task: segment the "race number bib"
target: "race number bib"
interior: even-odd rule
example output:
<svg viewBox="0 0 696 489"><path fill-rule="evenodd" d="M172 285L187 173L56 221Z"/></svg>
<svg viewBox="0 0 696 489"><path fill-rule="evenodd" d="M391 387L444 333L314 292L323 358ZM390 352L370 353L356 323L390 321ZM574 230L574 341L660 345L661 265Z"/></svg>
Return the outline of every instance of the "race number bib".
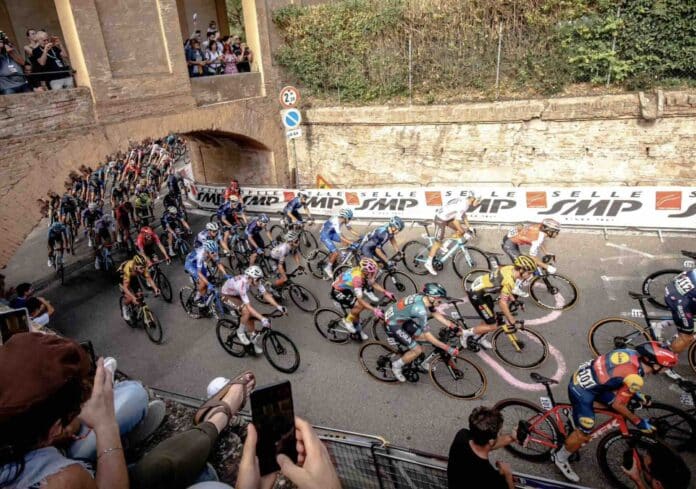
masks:
<svg viewBox="0 0 696 489"><path fill-rule="evenodd" d="M694 284L686 273L683 273L675 278L675 287L681 295L687 295L690 291L694 289Z"/></svg>
<svg viewBox="0 0 696 489"><path fill-rule="evenodd" d="M576 384L585 389L590 389L598 385L597 384L593 376L591 368L591 360L580 365L578 370L576 374Z"/></svg>

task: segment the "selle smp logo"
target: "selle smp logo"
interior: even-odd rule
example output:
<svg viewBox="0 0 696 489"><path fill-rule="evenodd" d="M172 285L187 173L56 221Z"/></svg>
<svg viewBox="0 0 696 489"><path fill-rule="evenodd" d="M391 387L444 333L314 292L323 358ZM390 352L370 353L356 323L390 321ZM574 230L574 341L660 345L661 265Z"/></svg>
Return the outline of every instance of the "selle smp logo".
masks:
<svg viewBox="0 0 696 489"><path fill-rule="evenodd" d="M634 212L642 207L642 203L638 200L618 199L601 199L597 200L591 199L565 199L555 202L549 210L537 212L541 215L557 214L558 215L573 215L582 216L590 214L596 216L605 216L614 217L621 213L630 212Z"/></svg>
<svg viewBox="0 0 696 489"><path fill-rule="evenodd" d="M675 214L669 214L668 217L673 218L671 217L678 218L683 218L690 217L696 215L696 201L683 211L683 212ZM688 196L692 198L696 197L696 191L691 191Z"/></svg>
<svg viewBox="0 0 696 489"><path fill-rule="evenodd" d="M371 210L382 211L386 210L395 211L401 211L418 205L418 200L414 198L370 198L363 201L360 207L358 207L354 210Z"/></svg>

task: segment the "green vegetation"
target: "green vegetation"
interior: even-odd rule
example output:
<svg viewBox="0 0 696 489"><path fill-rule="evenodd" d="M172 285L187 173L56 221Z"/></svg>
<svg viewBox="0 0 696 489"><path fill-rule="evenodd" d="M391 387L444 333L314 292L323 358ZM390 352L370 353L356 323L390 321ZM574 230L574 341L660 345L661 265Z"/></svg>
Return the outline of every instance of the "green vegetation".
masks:
<svg viewBox="0 0 696 489"><path fill-rule="evenodd" d="M272 17L286 42L275 54L276 59L299 84L313 96L357 102L397 100L410 96L424 103L502 97L524 97L581 91L643 89L659 86L696 85L696 0L341 0L313 7L288 6L275 10ZM499 38L501 42L499 86L496 90L496 75ZM409 70L411 77L412 92L409 91Z"/></svg>

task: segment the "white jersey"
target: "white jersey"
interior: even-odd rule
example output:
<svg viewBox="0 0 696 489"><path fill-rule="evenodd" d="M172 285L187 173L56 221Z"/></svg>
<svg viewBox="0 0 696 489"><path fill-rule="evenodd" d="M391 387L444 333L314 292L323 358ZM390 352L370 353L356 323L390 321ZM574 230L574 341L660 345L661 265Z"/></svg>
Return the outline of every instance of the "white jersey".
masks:
<svg viewBox="0 0 696 489"><path fill-rule="evenodd" d="M222 295L239 297L245 305L250 303L248 292L251 285L249 277L243 274L227 279L222 287L221 291ZM262 283L259 283L258 290L261 294L265 294L266 290Z"/></svg>
<svg viewBox="0 0 696 489"><path fill-rule="evenodd" d="M270 253L270 257L275 260L279 262L280 264L284 263L286 257L290 254L297 252L291 248L290 244L285 242L278 245L273 248Z"/></svg>
<svg viewBox="0 0 696 489"><path fill-rule="evenodd" d="M469 210L469 199L457 199L450 202L436 210L435 217L442 221L450 221L454 219L461 220L463 215Z"/></svg>

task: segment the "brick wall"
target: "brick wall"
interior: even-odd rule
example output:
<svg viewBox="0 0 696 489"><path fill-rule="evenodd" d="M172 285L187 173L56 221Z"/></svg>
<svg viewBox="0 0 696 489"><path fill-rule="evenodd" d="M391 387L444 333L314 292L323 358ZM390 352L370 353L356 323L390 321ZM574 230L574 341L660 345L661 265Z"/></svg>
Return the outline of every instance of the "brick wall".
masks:
<svg viewBox="0 0 696 489"><path fill-rule="evenodd" d="M250 73L242 73L231 75L194 78L190 79L191 85L192 93L198 105L204 105L222 102L226 100L234 100L260 96L262 94L261 79L260 73L256 72Z"/></svg>

